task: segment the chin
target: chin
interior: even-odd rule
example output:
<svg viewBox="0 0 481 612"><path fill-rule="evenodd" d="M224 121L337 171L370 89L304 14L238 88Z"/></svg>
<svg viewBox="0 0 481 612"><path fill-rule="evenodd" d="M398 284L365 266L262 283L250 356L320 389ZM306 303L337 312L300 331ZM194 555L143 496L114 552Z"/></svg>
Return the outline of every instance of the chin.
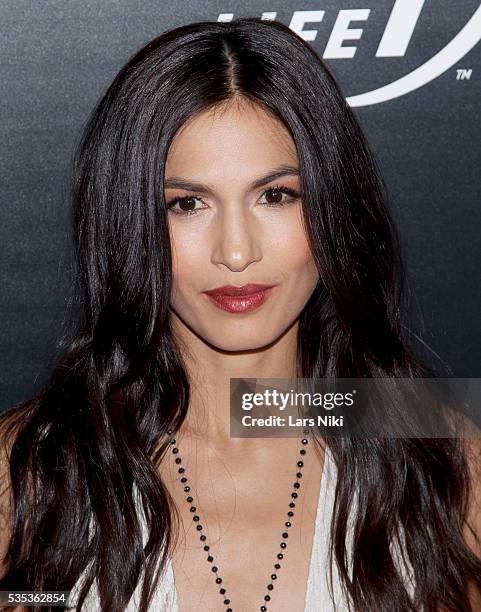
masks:
<svg viewBox="0 0 481 612"><path fill-rule="evenodd" d="M248 334L239 331L238 335L232 331L229 332L228 337L224 335L219 336L218 332L206 338L207 342L217 349L219 350L231 352L246 351L252 351L261 349L275 341L276 337L264 334L256 334L254 330Z"/></svg>

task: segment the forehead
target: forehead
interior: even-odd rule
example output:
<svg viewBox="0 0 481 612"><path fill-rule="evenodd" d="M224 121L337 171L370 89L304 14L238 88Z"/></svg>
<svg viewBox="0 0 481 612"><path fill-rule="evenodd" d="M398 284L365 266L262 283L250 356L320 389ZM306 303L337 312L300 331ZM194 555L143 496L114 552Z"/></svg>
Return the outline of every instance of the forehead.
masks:
<svg viewBox="0 0 481 612"><path fill-rule="evenodd" d="M176 134L167 153L165 177L181 174L213 181L235 175L239 179L252 177L284 163L297 164L297 156L295 144L289 132L283 123L261 107L252 103L235 101L219 107L215 107L192 118Z"/></svg>

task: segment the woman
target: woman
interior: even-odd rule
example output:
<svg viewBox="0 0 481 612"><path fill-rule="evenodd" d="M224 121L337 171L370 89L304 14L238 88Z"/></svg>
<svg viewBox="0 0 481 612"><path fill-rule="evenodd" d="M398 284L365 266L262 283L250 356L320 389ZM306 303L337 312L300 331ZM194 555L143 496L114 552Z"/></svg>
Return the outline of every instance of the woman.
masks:
<svg viewBox="0 0 481 612"><path fill-rule="evenodd" d="M332 608L323 577L329 573L317 546L331 535L337 609L358 611L469 610L481 585L481 571L468 458L459 440L322 438L229 439L229 381L231 377L418 377L428 374L401 337L402 270L397 239L384 200L382 184L363 134L329 71L310 46L281 23L243 17L230 23L201 22L170 30L141 49L120 72L90 117L76 156L73 181L74 224L80 320L44 392L4 415L5 479L12 484L10 539L0 590L69 590L78 586L78 608L108 610L234 610L320 611ZM237 288L250 284L270 287L249 297L226 297L228 284ZM414 582L400 569L389 543L398 543ZM323 512L330 492L333 517ZM327 480L328 466L335 468L336 481Z"/></svg>

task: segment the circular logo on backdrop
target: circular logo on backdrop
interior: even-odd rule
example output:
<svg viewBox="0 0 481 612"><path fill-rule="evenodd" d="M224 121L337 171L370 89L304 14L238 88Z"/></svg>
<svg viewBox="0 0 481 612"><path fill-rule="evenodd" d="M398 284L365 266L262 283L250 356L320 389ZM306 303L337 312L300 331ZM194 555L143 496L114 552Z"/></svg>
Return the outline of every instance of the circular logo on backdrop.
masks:
<svg viewBox="0 0 481 612"><path fill-rule="evenodd" d="M377 104L403 96L431 82L461 60L481 40L481 6L479 6L460 30L446 45L427 60L406 74L381 86L346 98L352 108ZM391 11L375 54L377 58L404 57L426 0L396 0ZM368 20L371 12L370 8L360 9L341 9L338 13L322 56L326 59L354 58L357 48L355 41L359 41L363 32L362 23ZM319 30L311 27L323 22L326 10L293 11L289 27L307 41L315 41ZM232 21L234 13L221 13L217 21ZM262 19L276 19L277 12L263 12ZM470 78L471 71L465 69L459 77Z"/></svg>

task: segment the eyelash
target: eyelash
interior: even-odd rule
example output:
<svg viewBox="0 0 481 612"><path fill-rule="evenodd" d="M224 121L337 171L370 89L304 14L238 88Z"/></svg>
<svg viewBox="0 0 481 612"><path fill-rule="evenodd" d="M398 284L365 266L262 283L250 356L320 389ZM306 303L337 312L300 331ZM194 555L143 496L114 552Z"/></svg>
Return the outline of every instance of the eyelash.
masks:
<svg viewBox="0 0 481 612"><path fill-rule="evenodd" d="M290 196L290 199L286 201L272 204L272 203L265 204L265 206L275 208L280 208L300 197L300 192L283 185L277 185L266 190L262 194L262 196L271 191L277 191L289 196ZM203 199L193 196L176 197L165 204L170 211L174 205L180 202L192 199L201 200ZM186 211L171 210L176 214L183 216L193 215L198 213L200 210Z"/></svg>

